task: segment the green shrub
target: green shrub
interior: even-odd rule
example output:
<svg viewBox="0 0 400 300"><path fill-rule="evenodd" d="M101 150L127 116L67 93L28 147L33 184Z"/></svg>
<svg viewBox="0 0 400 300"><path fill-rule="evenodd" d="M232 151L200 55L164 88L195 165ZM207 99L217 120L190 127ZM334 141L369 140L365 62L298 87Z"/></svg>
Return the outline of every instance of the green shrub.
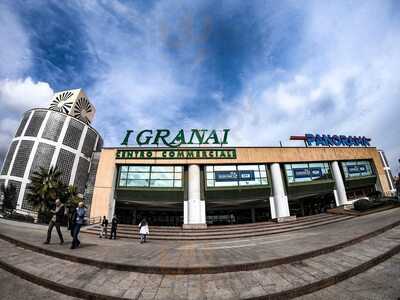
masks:
<svg viewBox="0 0 400 300"><path fill-rule="evenodd" d="M5 215L5 218L14 220L19 221L25 222L34 223L34 217L30 216L31 215L26 215L18 213L14 211L10 213Z"/></svg>
<svg viewBox="0 0 400 300"><path fill-rule="evenodd" d="M365 211L374 207L372 201L370 201L366 199L361 199L359 200L358 200L353 203L354 207L354 210L361 211Z"/></svg>

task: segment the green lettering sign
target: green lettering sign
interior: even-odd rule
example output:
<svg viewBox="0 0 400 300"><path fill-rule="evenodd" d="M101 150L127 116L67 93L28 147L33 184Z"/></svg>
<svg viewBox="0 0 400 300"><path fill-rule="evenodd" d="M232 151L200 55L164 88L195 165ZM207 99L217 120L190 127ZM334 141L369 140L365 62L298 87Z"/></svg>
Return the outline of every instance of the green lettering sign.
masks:
<svg viewBox="0 0 400 300"><path fill-rule="evenodd" d="M135 139L136 145L142 146L145 145L152 145L172 147L179 147L185 145L219 145L223 146L228 144L228 138L230 129L215 130L199 129L190 129L190 132L180 128L174 136L169 129L158 129L154 130L146 129L137 133ZM129 142L134 138L131 138L135 130L127 130L123 139L120 145L126 146L133 144Z"/></svg>
<svg viewBox="0 0 400 300"><path fill-rule="evenodd" d="M220 149L202 149L198 150L192 149L179 149L164 150L160 149L150 150L138 150L118 149L116 153L116 158L119 159L236 159L236 149L226 148Z"/></svg>

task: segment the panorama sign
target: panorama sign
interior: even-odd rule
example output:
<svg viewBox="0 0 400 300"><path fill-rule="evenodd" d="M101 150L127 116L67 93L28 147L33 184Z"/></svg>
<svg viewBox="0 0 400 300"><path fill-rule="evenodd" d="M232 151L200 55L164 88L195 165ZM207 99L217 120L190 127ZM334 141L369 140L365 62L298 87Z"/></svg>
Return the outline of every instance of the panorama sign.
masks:
<svg viewBox="0 0 400 300"><path fill-rule="evenodd" d="M311 146L342 147L370 147L370 143L371 139L364 136L355 136L337 135L315 134L310 134L308 133L303 136L291 136L289 140L303 140L307 146Z"/></svg>

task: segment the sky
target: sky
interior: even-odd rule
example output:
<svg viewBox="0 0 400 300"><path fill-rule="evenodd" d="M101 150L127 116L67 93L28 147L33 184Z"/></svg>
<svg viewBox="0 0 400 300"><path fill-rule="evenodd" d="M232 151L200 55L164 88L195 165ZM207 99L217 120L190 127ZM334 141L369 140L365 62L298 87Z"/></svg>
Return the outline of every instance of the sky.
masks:
<svg viewBox="0 0 400 300"><path fill-rule="evenodd" d="M230 145L278 146L280 141L285 146L297 145L288 140L290 135L317 133L353 135L371 137L373 146L384 149L395 174L399 173L400 143L400 2L380 0L346 1L217 1L93 1L0 0L0 163L4 157L24 111L34 107L47 107L54 92L69 89L82 88L96 107L96 116L92 125L100 132L107 146L119 146L127 129L168 128L231 128Z"/></svg>

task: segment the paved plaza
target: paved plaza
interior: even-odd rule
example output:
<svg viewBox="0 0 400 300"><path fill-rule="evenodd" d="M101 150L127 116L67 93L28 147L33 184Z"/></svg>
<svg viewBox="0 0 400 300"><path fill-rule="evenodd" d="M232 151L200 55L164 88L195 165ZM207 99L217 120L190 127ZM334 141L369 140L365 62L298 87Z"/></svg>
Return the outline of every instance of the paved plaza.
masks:
<svg viewBox="0 0 400 300"><path fill-rule="evenodd" d="M52 299L68 299L73 296L89 299L287 299L302 295L301 299L397 299L399 280L394 274L399 273L400 231L400 208L352 218L338 222L284 233L251 238L202 241L165 241L153 240L141 245L137 240L127 239L108 240L99 238L91 234L81 234L82 247L75 250L68 249L71 239L67 231L62 231L67 242L63 245L58 245L58 237L54 235L51 245L43 245L47 226L0 220L0 266L4 269L1 274L5 278L10 278L14 286L22 285L27 280L32 288L32 294ZM1 291L10 299L18 299L21 291L0 284ZM228 266L238 266L234 272ZM62 297L57 296L61 291Z"/></svg>

